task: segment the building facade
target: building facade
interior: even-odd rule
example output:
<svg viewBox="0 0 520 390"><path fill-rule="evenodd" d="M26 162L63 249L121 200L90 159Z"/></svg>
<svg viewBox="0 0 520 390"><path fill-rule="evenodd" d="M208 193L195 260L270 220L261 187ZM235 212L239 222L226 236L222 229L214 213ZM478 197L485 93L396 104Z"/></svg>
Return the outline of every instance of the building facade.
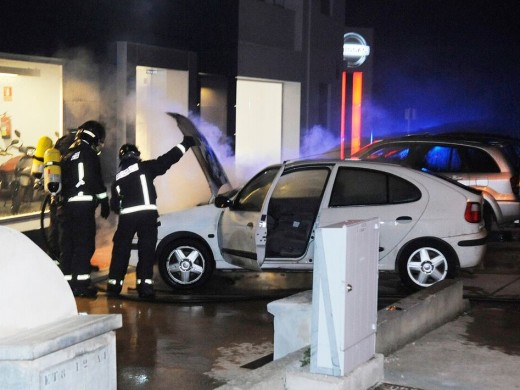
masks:
<svg viewBox="0 0 520 390"><path fill-rule="evenodd" d="M181 138L167 112L177 112L200 120L203 132L212 144L223 144L235 184L239 184L253 169L292 158L311 157L339 145L342 109L342 75L347 66L341 52L345 32L345 0L159 0L119 2L108 1L88 2L72 0L66 6L15 4L7 10L5 28L13 38L0 41L0 72L10 68L39 70L39 76L0 77L4 98L0 103L0 110L10 121L11 130L19 128L24 145L34 145L43 134L54 139L89 119L101 120L107 127L107 138L102 158L107 184L117 169L117 149L124 142L137 142L144 157L155 157ZM180 186L178 176L171 175L158 184L160 207L165 212L207 199L208 192L200 191L196 198L189 194L173 203L169 201L171 188ZM30 220L27 216L39 211L38 194L23 203L20 213L15 215L9 209L9 190L4 188L1 195L5 203L0 213L0 223L7 224ZM317 129L327 135L331 145L319 142L315 149L305 139ZM0 147L6 148L17 136L12 130L9 138L5 136ZM181 169L191 170L193 161L187 160ZM13 156L7 155L0 157L2 165Z"/></svg>

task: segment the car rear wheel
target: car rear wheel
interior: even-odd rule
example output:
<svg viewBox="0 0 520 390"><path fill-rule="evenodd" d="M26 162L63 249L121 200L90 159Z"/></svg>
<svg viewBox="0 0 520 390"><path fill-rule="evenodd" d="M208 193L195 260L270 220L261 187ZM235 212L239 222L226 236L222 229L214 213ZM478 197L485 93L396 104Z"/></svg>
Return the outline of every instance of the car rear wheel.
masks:
<svg viewBox="0 0 520 390"><path fill-rule="evenodd" d="M198 240L189 238L183 239L176 239L166 246L158 256L158 266L162 279L172 288L181 290L198 288L204 285L208 281L212 274L215 267L214 259L210 251Z"/></svg>
<svg viewBox="0 0 520 390"><path fill-rule="evenodd" d="M423 240L410 244L404 248L399 256L398 262L399 274L402 282L407 286L415 290L425 288L447 278L453 278L456 274L457 270L456 261L456 256L448 245L443 243L427 240Z"/></svg>

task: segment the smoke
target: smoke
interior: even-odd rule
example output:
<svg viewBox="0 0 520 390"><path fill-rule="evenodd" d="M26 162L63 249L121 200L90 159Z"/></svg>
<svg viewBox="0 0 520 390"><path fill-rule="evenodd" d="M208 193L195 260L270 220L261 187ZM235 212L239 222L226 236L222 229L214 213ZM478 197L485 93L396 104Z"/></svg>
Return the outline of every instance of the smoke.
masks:
<svg viewBox="0 0 520 390"><path fill-rule="evenodd" d="M217 126L204 120L201 116L190 115L190 118L204 137L205 137L225 171L230 182L231 187L235 187L245 179L249 179L251 177L243 178L237 177L234 154L231 140L225 136L223 131Z"/></svg>
<svg viewBox="0 0 520 390"><path fill-rule="evenodd" d="M309 129L303 132L303 136L301 140L300 155L302 159L313 159L323 157L335 157L336 153L339 158L339 149L340 145L339 134L333 134L330 130L318 125L316 125Z"/></svg>
<svg viewBox="0 0 520 390"><path fill-rule="evenodd" d="M111 67L96 62L93 55L89 50L82 48L72 48L59 51L53 57L63 59L63 114L64 134L69 129L74 129L89 120L98 120L106 126L106 136L104 148L100 156L104 181L108 188L116 171L117 151L117 143L118 137L116 131L116 98L115 73ZM102 266L106 266L106 248L111 246L112 239L117 223L117 216L112 213L107 220L100 217L98 207L96 222L97 226L96 247L103 252L100 256L97 252L94 256L94 261L99 258L104 259Z"/></svg>

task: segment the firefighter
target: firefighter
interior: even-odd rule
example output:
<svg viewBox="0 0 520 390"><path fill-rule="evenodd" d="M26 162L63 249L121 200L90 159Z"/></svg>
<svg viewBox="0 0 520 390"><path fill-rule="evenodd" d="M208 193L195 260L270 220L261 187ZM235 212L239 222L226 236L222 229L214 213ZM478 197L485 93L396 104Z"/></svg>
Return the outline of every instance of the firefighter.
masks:
<svg viewBox="0 0 520 390"><path fill-rule="evenodd" d="M90 120L79 126L75 136L75 139L62 161L62 191L63 203L59 210L61 232L60 243L61 257L60 262L62 271L68 281L75 296L84 297L96 297L97 291L90 281L90 260L95 251L95 236L96 232L95 213L97 206L101 204L101 216L106 219L109 215L110 211L108 196L103 180L99 156L105 139L105 127L97 121Z"/></svg>
<svg viewBox="0 0 520 390"><path fill-rule="evenodd" d="M137 281L136 286L140 298L152 299L156 296L153 284L153 269L155 250L157 239L158 213L156 203L157 196L153 181L157 176L162 175L186 153L190 147L196 145L193 137L186 136L181 143L156 159L152 160L141 161L139 149L134 144L123 144L119 150L120 168L111 187L111 194L110 205L113 211L119 214L118 225L113 238L113 248L107 287L107 295L115 297L120 295L129 262L132 240L136 232L138 239L138 262L136 270Z"/></svg>

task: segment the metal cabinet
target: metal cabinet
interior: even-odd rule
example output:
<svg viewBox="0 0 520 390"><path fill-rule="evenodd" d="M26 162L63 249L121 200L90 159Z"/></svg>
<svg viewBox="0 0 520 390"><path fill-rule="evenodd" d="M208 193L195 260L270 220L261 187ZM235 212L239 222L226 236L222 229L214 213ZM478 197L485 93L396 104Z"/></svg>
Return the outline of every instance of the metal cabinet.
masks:
<svg viewBox="0 0 520 390"><path fill-rule="evenodd" d="M379 229L378 218L358 221L350 221L318 228L315 243L315 259L313 279L311 337L311 372L339 376L344 376L361 364L372 358L375 354L377 314L378 268Z"/></svg>

